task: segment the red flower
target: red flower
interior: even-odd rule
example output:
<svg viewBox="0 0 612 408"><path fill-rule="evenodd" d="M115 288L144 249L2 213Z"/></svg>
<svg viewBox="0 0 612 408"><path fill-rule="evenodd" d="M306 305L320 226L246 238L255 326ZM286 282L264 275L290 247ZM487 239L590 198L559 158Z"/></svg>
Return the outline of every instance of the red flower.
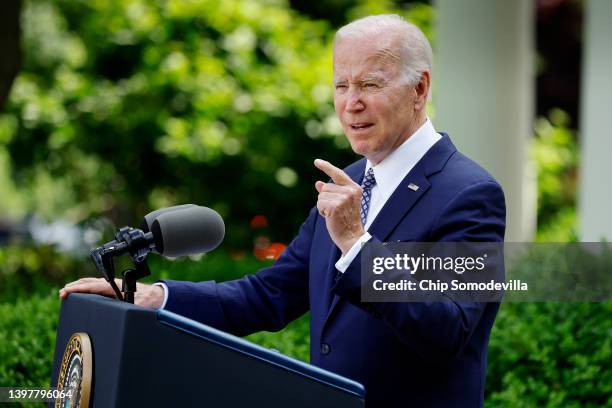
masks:
<svg viewBox="0 0 612 408"><path fill-rule="evenodd" d="M281 243L275 242L265 247L261 247L255 246L253 252L254 256L259 260L275 260L279 258L284 251L287 246Z"/></svg>
<svg viewBox="0 0 612 408"><path fill-rule="evenodd" d="M250 223L250 227L254 229L260 228L264 228L268 226L268 221L266 217L262 215L256 215L251 219Z"/></svg>

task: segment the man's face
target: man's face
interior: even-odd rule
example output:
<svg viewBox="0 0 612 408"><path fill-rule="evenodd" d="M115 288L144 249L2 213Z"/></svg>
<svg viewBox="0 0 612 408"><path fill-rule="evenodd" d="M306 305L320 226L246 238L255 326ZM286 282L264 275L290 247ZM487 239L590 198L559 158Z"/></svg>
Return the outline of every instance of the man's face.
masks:
<svg viewBox="0 0 612 408"><path fill-rule="evenodd" d="M334 55L334 103L336 113L354 152L367 157L372 163L377 164L402 143L419 127L416 123L418 119L414 107L416 95L415 87L402 82L399 48L383 35L373 37L347 38L339 40L336 44Z"/></svg>

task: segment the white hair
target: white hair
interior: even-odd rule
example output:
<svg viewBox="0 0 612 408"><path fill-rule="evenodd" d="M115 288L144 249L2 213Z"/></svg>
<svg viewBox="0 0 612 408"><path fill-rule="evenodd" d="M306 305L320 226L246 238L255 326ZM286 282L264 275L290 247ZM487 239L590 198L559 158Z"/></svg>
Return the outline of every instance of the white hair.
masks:
<svg viewBox="0 0 612 408"><path fill-rule="evenodd" d="M433 64L433 55L431 45L422 31L415 25L404 20L401 16L394 14L383 14L364 17L354 21L340 28L336 33L334 39L334 49L339 40L349 37L360 37L377 35L386 32L394 33L400 44L400 56L403 80L410 85L416 85L421 79L423 72L428 71L431 79ZM427 100L431 99L431 88Z"/></svg>

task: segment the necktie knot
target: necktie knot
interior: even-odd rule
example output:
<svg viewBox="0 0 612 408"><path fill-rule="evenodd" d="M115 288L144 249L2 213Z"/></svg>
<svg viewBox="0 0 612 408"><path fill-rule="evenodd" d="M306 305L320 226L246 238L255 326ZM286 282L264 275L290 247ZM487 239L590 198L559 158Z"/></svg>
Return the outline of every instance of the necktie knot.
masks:
<svg viewBox="0 0 612 408"><path fill-rule="evenodd" d="M376 184L376 180L374 174L373 168L370 168L366 173L363 180L361 184L361 186L365 191L365 189L369 189L371 190Z"/></svg>
<svg viewBox="0 0 612 408"><path fill-rule="evenodd" d="M376 185L376 180L374 176L373 168L369 168L365 175L361 185L363 191L361 201L360 214L362 225L365 225L370 204L371 196L371 192L372 188Z"/></svg>

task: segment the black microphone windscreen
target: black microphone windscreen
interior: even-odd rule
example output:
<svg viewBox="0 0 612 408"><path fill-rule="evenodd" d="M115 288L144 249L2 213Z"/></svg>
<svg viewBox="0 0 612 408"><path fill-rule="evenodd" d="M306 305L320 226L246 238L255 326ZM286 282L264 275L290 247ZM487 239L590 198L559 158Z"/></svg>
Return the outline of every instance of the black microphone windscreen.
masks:
<svg viewBox="0 0 612 408"><path fill-rule="evenodd" d="M156 218L160 215L169 212L180 210L191 207L197 207L193 204L184 204L165 208L162 208L151 212L144 216L143 220L140 227L145 232L151 231L151 227Z"/></svg>
<svg viewBox="0 0 612 408"><path fill-rule="evenodd" d="M151 226L151 231L154 235L157 251L167 257L177 257L197 254L210 251L217 247L223 240L225 232L224 222L219 214L213 210L206 207L192 205L179 210L165 212L155 218Z"/></svg>

